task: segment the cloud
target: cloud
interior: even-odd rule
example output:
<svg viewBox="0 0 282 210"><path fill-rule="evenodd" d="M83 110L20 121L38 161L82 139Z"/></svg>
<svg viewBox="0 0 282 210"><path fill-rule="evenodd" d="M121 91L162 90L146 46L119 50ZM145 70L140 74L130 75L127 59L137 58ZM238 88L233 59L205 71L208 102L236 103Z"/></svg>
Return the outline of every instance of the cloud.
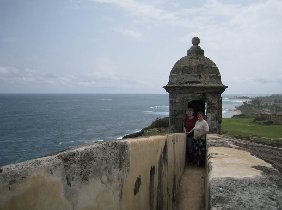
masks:
<svg viewBox="0 0 282 210"><path fill-rule="evenodd" d="M188 9L184 7L178 2L174 1L170 2L166 1L150 1L148 2L132 0L89 0L96 3L113 5L124 10L129 15L140 18L144 20L158 21L159 23L166 24L183 27L194 28L198 28L205 27L209 24L215 25L222 21L226 20L226 18L230 19L237 12L243 7L238 4L226 4L216 0L209 0L205 2L202 6L198 7L194 6Z"/></svg>
<svg viewBox="0 0 282 210"><path fill-rule="evenodd" d="M281 76L279 71L282 65L281 59L282 45L282 22L280 21L282 18L282 1L271 0L267 1L261 1L245 4L226 4L219 1L214 1L207 4L199 9L199 16L204 17L204 14L211 17L206 24L204 18L199 19L195 25L198 25L198 29L191 30L185 35L179 38L180 42L186 43L189 40L197 33L204 45L205 55L211 58L218 66L221 72L223 83L229 86L229 90L239 92L247 92L251 90L261 92L277 92L281 87Z"/></svg>
<svg viewBox="0 0 282 210"><path fill-rule="evenodd" d="M251 36L259 36L259 34L252 34L258 30L262 31L266 26L266 29L271 28L275 31L281 31L281 28L277 27L277 26L281 25L281 21L279 21L282 17L281 11L282 7L282 2L276 0L262 1L254 3L250 3L245 5L236 3L230 4L223 3L213 0L215 1L207 1L207 3L200 7L181 11L180 12L184 18L190 18L194 24L190 27L188 24L184 24L184 26L192 29L197 29L198 32L204 34L208 34L212 39L218 37L223 38L221 37L233 35L241 37L244 36L246 40ZM234 39L234 43L239 44L248 44L246 43L238 43L237 39ZM270 31L264 30L264 35ZM274 33L272 31L269 33ZM190 32L188 35L190 36Z"/></svg>
<svg viewBox="0 0 282 210"><path fill-rule="evenodd" d="M85 86L99 88L104 88L102 87L111 88L116 88L114 89L122 88L126 88L130 89L141 88L139 87L143 85L139 81L119 71L121 69L118 64L109 58L107 57L99 57L94 60L94 66L86 73L75 75L75 79L73 79L73 82L75 82L80 85Z"/></svg>
<svg viewBox="0 0 282 210"><path fill-rule="evenodd" d="M113 30L127 37L128 37L138 40L142 39L142 34L136 31L131 29L121 28L114 28Z"/></svg>
<svg viewBox="0 0 282 210"><path fill-rule="evenodd" d="M216 30L217 27L226 28L232 27L239 28L252 27L250 28L262 27L269 24L274 25L277 23L281 26L281 16L282 2L279 0L273 0L255 1L247 3L238 2L230 3L225 3L224 1L214 0L207 0L200 6L195 6L188 8L182 5L178 2L173 1L169 3L166 1L151 1L147 2L134 0L90 0L90 1L101 4L107 4L115 6L125 11L128 15L146 20L156 21L161 24L178 26L178 27L201 30L206 31L212 28Z"/></svg>
<svg viewBox="0 0 282 210"><path fill-rule="evenodd" d="M90 73L85 73L81 72L78 74L67 74L62 76L58 74L45 73L38 70L33 69L29 68L19 68L11 66L0 66L0 80L5 81L14 81L35 82L39 81L42 82L52 82L50 81L57 82L61 81L64 82L72 82L82 80L91 80L89 79L101 80L110 78L115 79L118 75L117 70L117 66L114 62L109 59L105 57L96 58L94 62L95 64L93 68Z"/></svg>
<svg viewBox="0 0 282 210"><path fill-rule="evenodd" d="M230 82L233 82L240 83L240 82L244 84L250 84L255 85L253 84L266 85L268 86L273 85L281 85L282 83L282 74L277 74L279 75L273 75L270 77L264 77L252 75L250 76L243 76L241 75L235 76L229 79Z"/></svg>
<svg viewBox="0 0 282 210"><path fill-rule="evenodd" d="M176 17L174 12L170 12L161 8L159 8L151 2L149 3L144 3L139 1L131 0L90 0L93 2L103 4L110 4L118 7L124 10L130 14L132 16L138 17L150 20L166 21L170 21L175 19L178 17Z"/></svg>
<svg viewBox="0 0 282 210"><path fill-rule="evenodd" d="M102 92L108 90L111 92L119 92L119 90L129 90L129 92L133 90L142 90L144 86L143 83L124 75L119 74L116 72L116 68L113 62L106 58L98 58L96 61L96 67L89 73L82 72L80 73L63 75L58 75L42 73L39 71L28 69L20 69L13 67L8 67L0 66L0 77L1 87L8 90L10 86L17 84L18 87L30 87L34 89L33 91L36 92L39 86L44 87L48 93L48 89L52 90L58 88L58 91L64 88L68 88L65 90L72 92L83 90L83 92Z"/></svg>
<svg viewBox="0 0 282 210"><path fill-rule="evenodd" d="M113 30L127 37L138 40L142 39L146 33L142 31L144 26L149 27L144 30L150 30L150 35L154 35L154 27L148 29L153 21L153 26L163 27L165 33L167 27L173 26L175 34L171 36L178 36L179 43L185 43L197 34L200 38L207 56L214 60L218 65L222 75L223 83L230 80L230 84L234 84L246 87L250 84L254 86L264 84L264 86L278 85L281 79L273 79L273 75L277 75L277 71L282 65L280 57L282 48L282 40L280 34L282 34L282 1L278 0L244 1L233 1L213 0L209 0L205 1L201 4L194 4L183 1L155 0L151 1L147 0L89 0L97 4L103 4L117 8L125 14L125 27L116 27ZM66 81L69 80L78 84L91 87L99 87L108 86L117 87L128 84L128 87L143 87L147 85L137 83L138 77L127 78L125 73L120 72L127 68L129 64L118 65L108 58L97 58L91 72L83 75L74 75L73 78L65 78L60 80ZM152 64L149 64L147 69L152 68ZM160 35L160 41L163 41Z"/></svg>
<svg viewBox="0 0 282 210"><path fill-rule="evenodd" d="M281 74L279 75L273 75L269 78L264 78L258 77L252 78L252 80L253 82L258 83L262 85L278 85L276 84L282 85L282 76Z"/></svg>
<svg viewBox="0 0 282 210"><path fill-rule="evenodd" d="M282 12L282 0L243 0L235 1L215 0L193 1L161 0L71 0L71 5L77 13L82 12L86 15L76 20L88 23L78 22L81 29L89 23L93 26L79 32L82 36L78 35L74 45L63 46L58 52L62 54L53 53L56 58L49 54L45 56L44 51L49 52L48 47L52 47L52 53L58 47L44 45L43 51L36 45L37 49L28 48L30 53L27 59L23 54L17 63L9 63L8 65L44 66L50 73L44 73L44 70L23 67L19 68L13 67L0 67L0 83L17 82L21 84L34 83L59 85L71 87L99 88L108 87L116 90L120 87L129 87L129 92L133 89L144 89L149 88L153 90L162 91L161 86L167 83L169 70L187 48L187 44L193 36L199 36L201 40L201 46L205 51L205 55L213 60L218 66L222 76L223 83L229 86L232 91L235 85L243 91L247 91L250 85L264 91L264 88L274 86L279 89L281 82L280 69L282 65L281 55L282 51ZM126 37L119 42L115 41L116 32ZM86 45L80 44L91 39L95 40ZM142 40L142 45L138 42L133 43L132 40ZM86 7L89 14L84 12ZM78 37L85 39L81 42ZM73 17L73 11L69 12ZM9 55L14 53L7 53L3 54ZM6 59L5 63L12 59ZM8 36L13 37L14 33ZM21 52L16 50L17 54ZM90 2L93 7L89 6Z"/></svg>
<svg viewBox="0 0 282 210"><path fill-rule="evenodd" d="M276 75L274 75L270 78L253 75L239 75L232 77L227 78L225 82L228 87L225 92L228 93L232 93L253 94L272 94L277 93L281 94L282 85L282 75L280 74Z"/></svg>
<svg viewBox="0 0 282 210"><path fill-rule="evenodd" d="M56 76L49 73L42 73L28 68L24 69L20 69L13 67L6 67L0 66L0 80L5 81L13 81L32 82L52 82L52 81L57 79L57 77Z"/></svg>

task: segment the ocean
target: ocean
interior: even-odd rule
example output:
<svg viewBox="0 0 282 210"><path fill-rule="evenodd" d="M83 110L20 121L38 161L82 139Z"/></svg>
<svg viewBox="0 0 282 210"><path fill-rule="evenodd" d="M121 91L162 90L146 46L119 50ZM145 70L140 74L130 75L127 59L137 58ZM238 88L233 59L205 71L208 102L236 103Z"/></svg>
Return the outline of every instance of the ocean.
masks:
<svg viewBox="0 0 282 210"><path fill-rule="evenodd" d="M168 94L2 94L0 97L0 166L20 162L31 159L40 157L69 148L98 141L120 139L125 135L138 131L147 126L157 118L168 116L169 112L168 98ZM236 95L223 95L223 117L228 118L235 114L235 107L240 105L247 99L240 99L233 97Z"/></svg>

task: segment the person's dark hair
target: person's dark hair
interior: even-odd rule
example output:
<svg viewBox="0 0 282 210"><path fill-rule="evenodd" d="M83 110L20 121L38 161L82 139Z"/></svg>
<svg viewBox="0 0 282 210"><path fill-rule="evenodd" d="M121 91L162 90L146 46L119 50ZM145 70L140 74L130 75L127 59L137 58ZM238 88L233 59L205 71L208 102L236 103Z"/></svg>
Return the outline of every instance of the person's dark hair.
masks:
<svg viewBox="0 0 282 210"><path fill-rule="evenodd" d="M187 111L194 112L193 108L188 108Z"/></svg>
<svg viewBox="0 0 282 210"><path fill-rule="evenodd" d="M199 115L199 114L202 115L204 117L205 117L204 113L201 111L200 111L196 114Z"/></svg>

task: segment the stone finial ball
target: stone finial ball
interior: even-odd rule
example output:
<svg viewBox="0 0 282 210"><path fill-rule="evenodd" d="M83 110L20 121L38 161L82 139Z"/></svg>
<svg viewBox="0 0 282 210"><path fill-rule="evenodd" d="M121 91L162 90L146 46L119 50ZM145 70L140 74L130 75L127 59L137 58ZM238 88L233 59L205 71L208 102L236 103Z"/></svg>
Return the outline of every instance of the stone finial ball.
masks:
<svg viewBox="0 0 282 210"><path fill-rule="evenodd" d="M192 40L192 44L194 45L198 45L200 43L200 39L197 37L193 37Z"/></svg>

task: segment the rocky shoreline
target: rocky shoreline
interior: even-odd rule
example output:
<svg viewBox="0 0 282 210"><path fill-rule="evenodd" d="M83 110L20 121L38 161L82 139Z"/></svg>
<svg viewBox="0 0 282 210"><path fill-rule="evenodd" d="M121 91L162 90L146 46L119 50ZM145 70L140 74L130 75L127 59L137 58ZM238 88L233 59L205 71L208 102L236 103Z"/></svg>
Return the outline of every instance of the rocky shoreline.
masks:
<svg viewBox="0 0 282 210"><path fill-rule="evenodd" d="M169 117L165 117L163 118L158 118L154 121L149 126L142 129L143 130L130 134L126 135L121 139L135 138L143 136L163 135L170 133L169 132Z"/></svg>
<svg viewBox="0 0 282 210"><path fill-rule="evenodd" d="M236 108L234 111L234 113L233 117L236 116L242 115L242 111Z"/></svg>
<svg viewBox="0 0 282 210"><path fill-rule="evenodd" d="M273 95L261 97L256 97L249 100L251 101L244 102L241 106L235 107L239 110L245 115L250 116L256 117L262 114L274 114L281 115L282 111L282 94L273 94Z"/></svg>
<svg viewBox="0 0 282 210"><path fill-rule="evenodd" d="M164 135L169 133L169 117L166 117L162 118L158 118L151 123L152 124L148 126L137 132L123 136L122 139L135 138L142 136L160 135ZM235 109L234 112L234 117L242 115L242 113L239 109Z"/></svg>

